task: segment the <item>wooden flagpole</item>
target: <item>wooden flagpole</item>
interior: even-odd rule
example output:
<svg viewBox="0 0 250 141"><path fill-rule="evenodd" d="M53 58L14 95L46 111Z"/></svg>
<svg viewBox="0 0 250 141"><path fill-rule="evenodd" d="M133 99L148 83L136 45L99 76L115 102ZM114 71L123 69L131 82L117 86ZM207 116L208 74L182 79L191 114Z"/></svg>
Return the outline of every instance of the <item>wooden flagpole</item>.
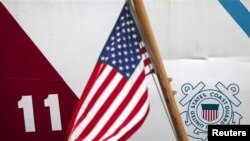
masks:
<svg viewBox="0 0 250 141"><path fill-rule="evenodd" d="M163 93L164 99L166 103L176 134L177 138L178 141L188 141L188 138L183 124L178 109L170 83L169 79L166 72L158 47L151 28L147 14L142 0L133 0L134 5L136 13L146 39L149 45L155 62L155 66L157 70L157 76Z"/></svg>

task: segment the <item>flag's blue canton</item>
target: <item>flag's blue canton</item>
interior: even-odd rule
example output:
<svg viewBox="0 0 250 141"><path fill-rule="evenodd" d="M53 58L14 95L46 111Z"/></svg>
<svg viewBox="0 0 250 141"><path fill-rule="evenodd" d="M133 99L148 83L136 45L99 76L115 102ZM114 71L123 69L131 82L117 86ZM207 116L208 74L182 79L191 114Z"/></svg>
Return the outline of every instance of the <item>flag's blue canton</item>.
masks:
<svg viewBox="0 0 250 141"><path fill-rule="evenodd" d="M104 48L100 56L98 61L104 63L105 63L113 67L119 72L126 78L129 79L132 74L139 63L142 57L141 58L139 43L142 41L135 23L132 16L131 15L127 5L125 5L122 10L113 30L112 31L107 42L106 43Z"/></svg>

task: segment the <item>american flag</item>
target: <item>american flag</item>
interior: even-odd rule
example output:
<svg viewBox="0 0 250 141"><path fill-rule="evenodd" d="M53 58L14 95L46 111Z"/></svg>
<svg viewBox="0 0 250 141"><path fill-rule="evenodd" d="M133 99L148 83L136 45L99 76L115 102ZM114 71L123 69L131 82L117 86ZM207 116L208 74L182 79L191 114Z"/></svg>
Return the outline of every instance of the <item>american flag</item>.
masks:
<svg viewBox="0 0 250 141"><path fill-rule="evenodd" d="M141 126L149 111L149 107L148 92L145 79L146 75L152 72L152 65L149 58L134 20L126 3L125 4L115 25L100 55L97 63L81 97L78 105L69 127L69 136L68 140L73 141L80 141L85 140L89 141L102 140L126 140Z"/></svg>

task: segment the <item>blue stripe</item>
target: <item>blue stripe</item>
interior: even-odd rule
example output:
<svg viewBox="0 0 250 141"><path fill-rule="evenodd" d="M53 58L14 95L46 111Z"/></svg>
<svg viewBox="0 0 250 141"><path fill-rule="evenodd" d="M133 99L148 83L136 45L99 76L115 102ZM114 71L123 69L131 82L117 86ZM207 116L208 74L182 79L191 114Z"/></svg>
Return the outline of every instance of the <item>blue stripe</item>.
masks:
<svg viewBox="0 0 250 141"><path fill-rule="evenodd" d="M250 39L250 13L247 9L241 2L240 0L219 0L219 1L222 5L232 17L242 29L247 35Z"/></svg>

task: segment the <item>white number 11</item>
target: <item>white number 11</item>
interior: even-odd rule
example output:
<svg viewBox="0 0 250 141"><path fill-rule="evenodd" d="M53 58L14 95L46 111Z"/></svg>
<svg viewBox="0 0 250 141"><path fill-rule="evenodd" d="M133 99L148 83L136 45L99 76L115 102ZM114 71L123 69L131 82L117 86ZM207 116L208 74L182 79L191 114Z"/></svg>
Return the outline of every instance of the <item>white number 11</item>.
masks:
<svg viewBox="0 0 250 141"><path fill-rule="evenodd" d="M23 110L25 127L25 131L28 132L34 132L36 131L35 127L34 114L33 107L32 96L28 95L30 96L22 96L22 97L18 102L18 108L22 108ZM45 107L49 107L50 109L50 116L52 128L53 132L54 131L62 130L61 122L60 109L59 105L58 94L50 94L44 101L44 103Z"/></svg>

